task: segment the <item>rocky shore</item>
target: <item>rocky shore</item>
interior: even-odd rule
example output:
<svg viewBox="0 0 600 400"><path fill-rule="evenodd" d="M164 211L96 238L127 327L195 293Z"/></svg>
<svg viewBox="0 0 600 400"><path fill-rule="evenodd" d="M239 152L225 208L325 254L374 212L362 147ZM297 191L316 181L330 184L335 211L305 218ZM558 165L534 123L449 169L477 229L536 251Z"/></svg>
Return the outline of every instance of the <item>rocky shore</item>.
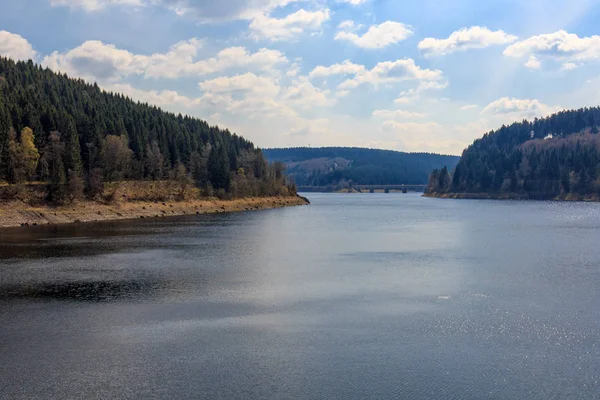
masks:
<svg viewBox="0 0 600 400"><path fill-rule="evenodd" d="M308 200L299 196L281 196L279 197L259 197L230 200L221 200L214 198L195 200L157 202L143 201L131 201L112 204L105 204L92 201L80 201L67 206L54 207L50 206L31 206L19 201L15 201L0 203L0 227L30 226L56 224L81 223L124 219L161 218L173 216L246 211L287 207L304 205L308 204Z"/></svg>

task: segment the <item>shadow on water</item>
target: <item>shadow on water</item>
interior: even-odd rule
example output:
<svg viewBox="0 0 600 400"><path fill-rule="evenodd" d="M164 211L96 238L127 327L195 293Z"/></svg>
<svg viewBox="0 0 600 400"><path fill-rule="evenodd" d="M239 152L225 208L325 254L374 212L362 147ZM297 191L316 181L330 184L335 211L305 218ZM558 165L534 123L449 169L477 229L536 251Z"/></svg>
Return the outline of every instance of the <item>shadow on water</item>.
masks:
<svg viewBox="0 0 600 400"><path fill-rule="evenodd" d="M151 297L164 288L163 283L157 280L108 280L106 281L82 281L60 282L39 282L28 284L0 285L0 300L29 299L46 300L76 301L79 302L105 302L137 299Z"/></svg>

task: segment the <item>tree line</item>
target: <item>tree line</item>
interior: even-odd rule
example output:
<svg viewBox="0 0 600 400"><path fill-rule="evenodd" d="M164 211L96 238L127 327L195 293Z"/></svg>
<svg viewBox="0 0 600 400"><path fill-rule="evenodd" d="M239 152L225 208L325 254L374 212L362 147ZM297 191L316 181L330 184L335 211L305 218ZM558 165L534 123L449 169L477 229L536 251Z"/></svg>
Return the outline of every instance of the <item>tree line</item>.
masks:
<svg viewBox="0 0 600 400"><path fill-rule="evenodd" d="M289 193L295 193L295 188L287 183L282 163L268 164L261 151L244 138L199 119L163 111L158 107L134 101L123 95L104 91L94 84L53 72L31 62L17 62L0 56L0 179L14 185L40 181L48 184L48 199L57 202L85 196L92 198L102 193L104 183L122 180L176 180L193 183L204 190L207 195L217 194L221 196L265 196Z"/></svg>
<svg viewBox="0 0 600 400"><path fill-rule="evenodd" d="M455 169L451 171L446 168L434 170L430 177L428 192L437 194L452 193L504 195L510 197L521 197L543 199L566 197L570 195L581 197L600 194L600 138L597 127L600 122L600 108L596 107L562 112L530 122L526 120L489 132L466 149Z"/></svg>

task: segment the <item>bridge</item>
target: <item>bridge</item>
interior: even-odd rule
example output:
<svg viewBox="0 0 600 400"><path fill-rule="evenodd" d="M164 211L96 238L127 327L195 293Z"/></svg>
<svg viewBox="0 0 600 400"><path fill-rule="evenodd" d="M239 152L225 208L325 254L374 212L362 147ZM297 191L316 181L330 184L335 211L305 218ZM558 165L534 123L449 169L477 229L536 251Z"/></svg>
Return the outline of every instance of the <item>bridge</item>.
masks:
<svg viewBox="0 0 600 400"><path fill-rule="evenodd" d="M387 193L392 191L406 193L409 191L420 192L425 192L427 185L419 184L413 185L409 184L391 185L360 185L354 184L351 188L363 193L376 192L384 191L383 192ZM332 192L338 190L333 186L298 186L298 192Z"/></svg>
<svg viewBox="0 0 600 400"><path fill-rule="evenodd" d="M353 188L359 191L364 192L381 191L388 192L393 191L397 191L405 193L409 191L424 192L428 185L407 185L401 184L403 185L353 185Z"/></svg>

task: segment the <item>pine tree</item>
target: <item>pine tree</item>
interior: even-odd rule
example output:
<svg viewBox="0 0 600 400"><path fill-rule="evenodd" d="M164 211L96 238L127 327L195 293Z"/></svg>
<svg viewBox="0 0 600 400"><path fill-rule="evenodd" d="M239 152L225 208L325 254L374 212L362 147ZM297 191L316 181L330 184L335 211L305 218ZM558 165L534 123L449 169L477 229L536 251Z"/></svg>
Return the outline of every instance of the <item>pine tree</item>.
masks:
<svg viewBox="0 0 600 400"><path fill-rule="evenodd" d="M9 115L5 108L4 104L2 100L2 93L0 90L0 180L4 179L5 180L9 179L9 174L8 167L10 162L9 149L11 123Z"/></svg>
<svg viewBox="0 0 600 400"><path fill-rule="evenodd" d="M72 173L78 176L82 176L83 168L81 158L81 150L79 140L75 123L72 117L65 113L61 117L60 126L61 140L64 144L64 165L66 169L72 171Z"/></svg>
<svg viewBox="0 0 600 400"><path fill-rule="evenodd" d="M229 162L226 152L223 145L218 145L212 148L208 161L208 168L209 178L211 183L215 189L222 189L228 192L230 183L230 169L228 164Z"/></svg>

